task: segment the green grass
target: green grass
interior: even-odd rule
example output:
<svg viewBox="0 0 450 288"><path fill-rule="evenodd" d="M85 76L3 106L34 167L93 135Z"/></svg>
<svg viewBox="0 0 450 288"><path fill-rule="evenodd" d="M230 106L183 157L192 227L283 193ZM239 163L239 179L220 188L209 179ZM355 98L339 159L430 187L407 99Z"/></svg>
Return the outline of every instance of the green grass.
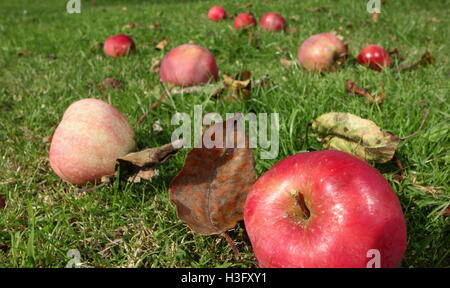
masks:
<svg viewBox="0 0 450 288"><path fill-rule="evenodd" d="M349 112L375 121L379 126L400 136L412 134L419 128L424 107L431 111L421 134L401 143L396 154L404 166L405 179L401 182L394 181L393 176L399 170L391 163L376 166L390 182L402 203L408 227L408 248L401 267L450 267L449 217L438 213L450 205L449 182L449 104L450 96L449 1L386 1L379 22L371 23L364 1L275 1L247 1L254 3L253 8L240 8L242 1L227 1L222 4L230 13L251 10L258 16L271 10L285 15L291 27L299 28L296 33L267 33L255 29L253 41L233 30L231 20L221 23L211 23L205 13L213 4L209 1L97 1L96 7L83 0L81 14L66 14L64 1L2 1L0 6L0 194L6 195L7 205L0 213L0 267L64 267L69 260L66 254L69 249L79 249L84 267L256 267L256 262L242 222L230 234L244 257L238 262L222 237L196 235L177 219L175 208L168 199L167 189L170 181L181 169L186 151L169 160L160 170L160 175L151 182L132 184L119 183L90 192L76 193L76 188L61 181L51 170L47 160L49 145L41 140L54 131L65 108L75 100L90 97L106 100L117 107L126 115L136 132L139 149L169 143L171 133L176 127L170 125L170 118L177 111L192 114L194 105L202 104L204 112L280 112L280 153L276 160L261 160L255 150L256 166L259 175L283 158L302 151L320 150L321 146L307 130L308 123L323 113L331 111ZM220 72L230 74L249 68L256 80L268 73L273 84L268 88L256 90L248 101L231 103L210 99L207 93L179 95L149 111L149 104L157 99L161 90L158 76L150 72L151 61L161 58L169 49L191 40L211 50L216 56ZM392 71L374 72L349 61L335 73L311 74L297 67L284 69L279 62L278 45L289 51L291 58L295 59L299 44L310 35L337 29L349 40L352 59L364 44L377 43L392 49L398 47L407 64L415 60L428 50L436 57L436 64L401 72ZM137 44L138 52L130 57L110 59L90 47L92 43L123 32L130 34ZM360 86L378 92L382 81L387 97L381 106L369 106L362 99L346 94L344 82L350 78ZM95 87L106 77L116 77L126 84L122 91L103 92ZM152 135L152 123L159 118L165 131L159 136ZM152 49L163 37L171 41L164 52ZM147 120L139 128L135 123L144 112L150 112ZM125 31L123 25L135 22L141 25ZM161 22L161 29L150 30L145 26ZM328 7L327 11L309 11L314 7ZM30 51L31 55L17 56L20 51Z"/></svg>

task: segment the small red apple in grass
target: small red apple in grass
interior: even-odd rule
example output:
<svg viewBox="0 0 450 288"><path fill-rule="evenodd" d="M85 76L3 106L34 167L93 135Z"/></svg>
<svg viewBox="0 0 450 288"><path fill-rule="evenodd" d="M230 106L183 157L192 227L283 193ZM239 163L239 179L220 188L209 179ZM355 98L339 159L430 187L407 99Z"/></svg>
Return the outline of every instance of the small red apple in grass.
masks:
<svg viewBox="0 0 450 288"><path fill-rule="evenodd" d="M219 21L225 19L227 16L226 12L223 7L218 6L214 6L209 10L208 14L208 18L212 21Z"/></svg>
<svg viewBox="0 0 450 288"><path fill-rule="evenodd" d="M101 100L89 98L77 101L71 104L65 112L60 123L54 132L49 153L50 164L55 173L64 180L70 183L78 185L82 185L100 180L102 176L110 175L114 173L115 169L116 159L125 155L133 150L135 146L134 133L128 122L117 108Z"/></svg>
<svg viewBox="0 0 450 288"><path fill-rule="evenodd" d="M103 50L106 55L114 58L128 55L129 53L135 49L135 45L131 37L127 35L123 34L112 36L105 40Z"/></svg>
<svg viewBox="0 0 450 288"><path fill-rule="evenodd" d="M239 30L243 28L248 28L256 25L256 21L254 17L251 14L247 13L241 13L237 15L234 21L234 26L235 30Z"/></svg>
<svg viewBox="0 0 450 288"><path fill-rule="evenodd" d="M286 26L286 20L280 15L276 13L269 12L269 13L264 14L260 20L260 27L264 30L270 31L274 31L276 32L285 30Z"/></svg>
<svg viewBox="0 0 450 288"><path fill-rule="evenodd" d="M378 71L380 71L382 67L389 67L391 63L391 60L388 52L382 47L378 45L367 45L362 49L357 58L357 60L360 64L368 66Z"/></svg>
<svg viewBox="0 0 450 288"><path fill-rule="evenodd" d="M345 61L348 51L347 45L341 37L333 33L322 33L320 34L315 34L304 41L299 48L298 53L298 62L306 69L310 71L324 71L334 70L337 62Z"/></svg>
<svg viewBox="0 0 450 288"><path fill-rule="evenodd" d="M245 226L260 267L366 267L373 256L369 251L376 248L379 252L381 267L396 267L400 262L406 249L406 228L402 208L396 195L388 183L379 172L368 164L352 155L338 151L322 151L301 153L282 160L259 178L250 191L245 204L244 213Z"/></svg>
<svg viewBox="0 0 450 288"><path fill-rule="evenodd" d="M181 86L191 86L205 83L211 80L217 80L218 76L218 71L215 58L211 52L205 48L194 44L185 44L172 49L162 60L160 68L160 77L162 82L166 83L170 83Z"/></svg>

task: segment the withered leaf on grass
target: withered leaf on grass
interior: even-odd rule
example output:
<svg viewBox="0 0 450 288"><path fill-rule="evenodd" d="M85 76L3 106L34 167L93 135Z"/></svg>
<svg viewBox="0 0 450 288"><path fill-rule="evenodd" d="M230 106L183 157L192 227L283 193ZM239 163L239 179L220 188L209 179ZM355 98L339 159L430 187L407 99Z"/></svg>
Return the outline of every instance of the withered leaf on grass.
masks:
<svg viewBox="0 0 450 288"><path fill-rule="evenodd" d="M378 94L374 95L363 89L357 87L355 82L351 80L347 80L346 82L346 86L349 93L351 93L359 95L365 98L368 103L371 104L375 103L380 104L382 103L385 97L384 91L383 90Z"/></svg>
<svg viewBox="0 0 450 288"><path fill-rule="evenodd" d="M233 228L237 222L243 219L243 207L248 192L255 181L256 177L253 155L249 147L249 140L241 129L235 128L243 114L238 115L223 122L215 124L207 129L203 135L209 135L212 141L217 141L215 147L209 149L205 148L194 148L187 155L183 169L172 181L169 187L169 198L176 205L178 217L190 227L194 232L205 235L219 234ZM232 146L245 148L218 148L217 142L225 147L227 142L235 144ZM228 126L230 130L234 125L234 133L226 132Z"/></svg>
<svg viewBox="0 0 450 288"><path fill-rule="evenodd" d="M163 60L157 59L159 60L154 60L150 69L151 72L157 74L159 74L160 70L161 62Z"/></svg>
<svg viewBox="0 0 450 288"><path fill-rule="evenodd" d="M142 179L150 180L155 174L155 169L157 168L168 159L175 155L182 147L181 143L176 141L176 142L153 148L146 149L138 152L130 153L123 157L117 159L116 172L119 168L121 174L121 178L126 178L130 182L138 182Z"/></svg>
<svg viewBox="0 0 450 288"><path fill-rule="evenodd" d="M130 24L126 24L121 28L126 29L132 29L138 26L140 24L136 23L128 23Z"/></svg>
<svg viewBox="0 0 450 288"><path fill-rule="evenodd" d="M157 29L161 28L161 24L160 23L157 23L149 25L148 24L147 28L152 29Z"/></svg>
<svg viewBox="0 0 450 288"><path fill-rule="evenodd" d="M108 77L110 78L105 78L103 82L99 85L98 86L100 90L106 91L112 88L116 90L121 90L123 87L123 83L119 80L114 78Z"/></svg>
<svg viewBox="0 0 450 288"><path fill-rule="evenodd" d="M250 96L251 86L251 73L248 71L244 71L234 76L230 76L225 74L223 76L224 83L226 88L230 91L231 96L228 100L232 101L236 100L240 101L240 100L248 98Z"/></svg>
<svg viewBox="0 0 450 288"><path fill-rule="evenodd" d="M168 39L164 39L162 40L155 46L155 50L163 50L169 43Z"/></svg>
<svg viewBox="0 0 450 288"><path fill-rule="evenodd" d="M312 124L312 129L318 136L318 140L323 143L324 147L328 149L333 149L347 152L353 154L366 161L374 161L378 163L384 163L390 161L393 157L396 149L401 140L398 136L384 131L372 121L357 116L349 113L339 112L331 112L319 116Z"/></svg>
<svg viewBox="0 0 450 288"><path fill-rule="evenodd" d="M2 194L0 194L0 209L3 209L6 205L6 196Z"/></svg>
<svg viewBox="0 0 450 288"><path fill-rule="evenodd" d="M285 58L280 58L280 63L281 63L283 67L288 68L290 68L293 64L294 66L294 63L295 61Z"/></svg>

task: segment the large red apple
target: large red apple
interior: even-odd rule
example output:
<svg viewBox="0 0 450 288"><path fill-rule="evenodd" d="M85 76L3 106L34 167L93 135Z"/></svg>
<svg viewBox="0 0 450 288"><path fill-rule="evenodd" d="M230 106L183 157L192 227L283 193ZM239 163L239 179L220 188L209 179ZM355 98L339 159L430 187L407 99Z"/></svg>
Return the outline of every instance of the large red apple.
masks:
<svg viewBox="0 0 450 288"><path fill-rule="evenodd" d="M135 148L134 133L128 122L120 112L120 111L108 103L97 99L84 99L72 103L67 109L53 135L49 155L50 164L55 173L64 180L72 184L81 185L99 180L104 176L114 174L116 159L127 154Z"/></svg>
<svg viewBox="0 0 450 288"><path fill-rule="evenodd" d="M286 24L286 22L284 18L280 15L276 13L272 13L271 12L264 14L261 18L260 22L260 26L263 30L272 31L281 31L285 30Z"/></svg>
<svg viewBox="0 0 450 288"><path fill-rule="evenodd" d="M105 54L109 56L114 58L128 55L129 53L135 49L135 45L132 39L132 38L127 35L123 34L112 36L105 40L103 49Z"/></svg>
<svg viewBox="0 0 450 288"><path fill-rule="evenodd" d="M234 21L234 26L235 30L239 30L243 28L248 28L256 25L256 21L254 17L251 14L247 13L241 13L237 15Z"/></svg>
<svg viewBox="0 0 450 288"><path fill-rule="evenodd" d="M333 33L323 33L319 34L315 34L304 41L299 48L298 53L298 62L306 69L312 71L333 70L337 61L342 62L346 58L348 50L347 45L341 37Z"/></svg>
<svg viewBox="0 0 450 288"><path fill-rule="evenodd" d="M391 60L388 52L382 47L378 45L366 45L360 52L357 58L357 60L360 64L368 66L378 71L380 71L382 67L389 67L391 63Z"/></svg>
<svg viewBox="0 0 450 288"><path fill-rule="evenodd" d="M225 19L227 16L226 11L220 6L214 6L209 10L208 14L208 18L212 21L219 21Z"/></svg>
<svg viewBox="0 0 450 288"><path fill-rule="evenodd" d="M205 48L197 45L189 44L185 44L172 49L163 59L160 68L160 77L162 82L167 83L172 83L181 86L190 86L205 83L211 80L217 80L218 76L218 71L215 58L211 52Z"/></svg>
<svg viewBox="0 0 450 288"><path fill-rule="evenodd" d="M366 267L371 258L370 250L376 249L380 252L380 267L396 267L400 262L404 254L406 245L406 228L401 206L395 193L380 173L368 164L352 155L343 152L328 150L324 151L301 153L282 160L259 178L250 191L245 204L244 217L246 229L260 267Z"/></svg>

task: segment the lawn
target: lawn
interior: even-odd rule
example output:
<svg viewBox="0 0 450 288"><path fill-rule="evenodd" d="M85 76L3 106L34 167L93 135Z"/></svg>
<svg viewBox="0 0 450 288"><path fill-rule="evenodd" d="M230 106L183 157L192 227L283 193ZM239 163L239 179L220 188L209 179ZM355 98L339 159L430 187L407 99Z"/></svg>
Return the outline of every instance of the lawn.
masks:
<svg viewBox="0 0 450 288"><path fill-rule="evenodd" d="M53 173L48 162L49 144L42 140L52 134L68 105L79 99L92 97L104 100L119 108L135 130L138 148L154 147L168 143L175 128L169 121L176 111L193 115L195 105L202 105L204 112L235 112L280 113L280 150L277 159L265 160L259 157L259 149L255 150L256 169L259 176L283 158L301 152L323 149L309 129L308 124L321 114L332 111L347 112L372 120L384 129L402 137L417 132L423 117L423 110L428 108L429 114L419 134L400 143L396 155L403 165L403 180L393 179L401 170L392 162L374 165L387 179L399 197L404 211L408 232L407 252L400 267L450 267L449 170L450 92L449 1L385 1L378 21L373 23L366 9L366 1L278 0L255 1L126 1L82 1L81 14L66 14L66 1L2 1L0 7L0 199L6 199L6 207L0 209L0 267L64 267L70 259L66 253L71 249L79 250L83 267L257 267L243 222L229 233L243 257L238 261L222 236L202 236L194 233L177 218L175 206L168 200L168 185L182 168L187 148L165 163L154 180L137 183L116 183L91 191L77 192L77 188L64 182ZM253 80L268 75L271 84L267 87L253 90L249 100L231 102L217 100L204 91L192 94L174 95L154 109L149 108L162 92L159 75L149 71L152 64L172 48L190 41L206 47L216 56L220 74L232 74L244 70L251 70ZM280 64L280 58L296 59L298 46L311 35L332 30L340 32L349 41L350 59L334 73L309 73L297 65L287 68ZM209 8L218 2L230 13L250 10L258 17L269 10L285 15L289 26L297 29L284 33L270 33L255 29L251 38L234 30L232 20L218 23L210 22L206 15ZM390 50L398 47L400 57L395 58L393 66L414 62L427 50L436 58L435 63L402 71L390 69L377 72L355 64L353 60L364 44L377 43ZM105 57L93 44L114 34L128 33L136 41L137 52L127 57L114 59ZM383 88L386 98L381 105L369 105L360 97L347 93L345 83L349 79L375 93ZM102 90L97 87L107 77L117 78L125 84L122 90ZM151 125L159 119L164 132L155 136ZM166 37L170 43L160 52L154 46ZM149 113L142 125L135 124L144 113ZM134 29L123 26L131 23L139 23ZM160 28L152 29L147 26L160 23Z"/></svg>

